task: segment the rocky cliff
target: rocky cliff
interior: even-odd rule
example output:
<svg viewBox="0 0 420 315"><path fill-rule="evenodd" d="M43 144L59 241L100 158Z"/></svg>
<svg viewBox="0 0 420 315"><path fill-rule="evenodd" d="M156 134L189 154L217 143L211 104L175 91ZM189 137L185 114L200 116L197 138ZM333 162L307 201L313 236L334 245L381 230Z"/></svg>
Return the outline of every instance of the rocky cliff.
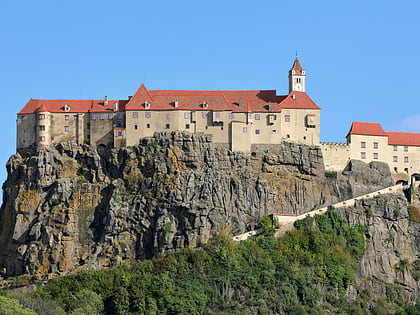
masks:
<svg viewBox="0 0 420 315"><path fill-rule="evenodd" d="M366 250L358 269L358 276L352 290L349 291L350 296L356 297L368 293L375 301L387 297L391 294L399 295L405 300L417 300L420 294L420 224L413 220L416 213L409 214L408 210L417 211L417 217L420 213L418 206L420 202L419 195L420 191L418 187L413 196L413 203L409 206L403 193L395 193L379 196L369 199L357 200L353 207L344 207L338 209L342 216L348 221L350 226L358 224L366 226ZM396 287L397 292L391 292L390 284Z"/></svg>
<svg viewBox="0 0 420 315"><path fill-rule="evenodd" d="M325 176L320 148L285 142L270 149L253 153L249 156L213 146L210 139L203 136L175 132L170 134L157 134L152 138L145 139L136 147L97 151L87 146L64 143L26 155L14 154L7 163L8 177L3 186L3 203L0 213L0 271L3 276L30 275L39 279L49 275L62 274L85 268L97 268L120 265L186 246L195 247L207 242L214 232L224 229L235 235L254 229L263 215L273 213L290 213L299 214L350 197L385 187L390 183L390 172L382 163L358 164L335 176Z"/></svg>

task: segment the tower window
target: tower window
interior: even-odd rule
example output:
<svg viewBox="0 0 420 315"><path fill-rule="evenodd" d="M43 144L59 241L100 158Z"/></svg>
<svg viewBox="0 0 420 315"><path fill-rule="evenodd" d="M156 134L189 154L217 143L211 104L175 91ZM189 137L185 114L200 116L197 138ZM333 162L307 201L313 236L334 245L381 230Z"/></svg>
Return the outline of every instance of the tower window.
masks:
<svg viewBox="0 0 420 315"><path fill-rule="evenodd" d="M150 124L146 124L146 128L150 128L152 126Z"/></svg>
<svg viewBox="0 0 420 315"><path fill-rule="evenodd" d="M285 115L284 118L285 118L285 122L290 122L290 115Z"/></svg>
<svg viewBox="0 0 420 315"><path fill-rule="evenodd" d="M361 152L361 159L366 159L366 152Z"/></svg>
<svg viewBox="0 0 420 315"><path fill-rule="evenodd" d="M373 159L378 159L378 153L373 153Z"/></svg>
<svg viewBox="0 0 420 315"><path fill-rule="evenodd" d="M376 149L378 149L378 142L374 142L373 144L373 148Z"/></svg>
<svg viewBox="0 0 420 315"><path fill-rule="evenodd" d="M166 124L165 127L165 129L170 129L170 124Z"/></svg>
<svg viewBox="0 0 420 315"><path fill-rule="evenodd" d="M363 148L366 148L366 142L361 142L361 146L359 147Z"/></svg>
<svg viewBox="0 0 420 315"><path fill-rule="evenodd" d="M185 129L190 129L190 124L186 124L185 127Z"/></svg>

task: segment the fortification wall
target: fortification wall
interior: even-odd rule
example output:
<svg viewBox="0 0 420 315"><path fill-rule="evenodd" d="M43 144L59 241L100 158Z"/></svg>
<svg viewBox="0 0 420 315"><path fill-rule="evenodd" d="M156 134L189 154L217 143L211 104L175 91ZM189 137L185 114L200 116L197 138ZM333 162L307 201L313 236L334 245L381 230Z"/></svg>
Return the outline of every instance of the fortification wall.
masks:
<svg viewBox="0 0 420 315"><path fill-rule="evenodd" d="M321 142L320 145L324 160L325 169L328 171L342 171L345 167L350 159L350 148L348 144L344 143L326 142Z"/></svg>

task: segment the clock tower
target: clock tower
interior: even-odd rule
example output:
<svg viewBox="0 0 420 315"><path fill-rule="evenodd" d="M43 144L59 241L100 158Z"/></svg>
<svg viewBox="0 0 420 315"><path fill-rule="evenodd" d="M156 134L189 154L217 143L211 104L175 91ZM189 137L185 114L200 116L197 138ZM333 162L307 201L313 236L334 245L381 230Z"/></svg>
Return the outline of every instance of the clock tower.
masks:
<svg viewBox="0 0 420 315"><path fill-rule="evenodd" d="M302 67L297 57L296 58L292 67L289 71L289 93L294 92L305 92L306 90L306 72Z"/></svg>

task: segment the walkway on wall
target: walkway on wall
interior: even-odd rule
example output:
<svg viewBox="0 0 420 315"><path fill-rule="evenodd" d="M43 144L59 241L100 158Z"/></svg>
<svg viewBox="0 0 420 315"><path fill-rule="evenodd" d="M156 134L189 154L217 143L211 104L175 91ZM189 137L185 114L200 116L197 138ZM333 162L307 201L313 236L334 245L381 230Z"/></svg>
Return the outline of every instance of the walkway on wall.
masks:
<svg viewBox="0 0 420 315"><path fill-rule="evenodd" d="M276 229L276 235L280 235L294 228L294 221L301 220L309 216L320 215L326 213L329 207L339 208L341 207L354 206L356 200L366 199L374 197L379 195L397 192L403 192L410 189L412 187L409 185L405 185L397 184L392 186L369 193L356 197L343 201L339 202L314 210L300 215L282 214L272 214L273 218L273 222L280 224L282 226L278 229ZM245 240L249 237L258 234L260 230L254 230L233 237L233 241L240 241ZM420 186L420 182L415 184L415 186Z"/></svg>

